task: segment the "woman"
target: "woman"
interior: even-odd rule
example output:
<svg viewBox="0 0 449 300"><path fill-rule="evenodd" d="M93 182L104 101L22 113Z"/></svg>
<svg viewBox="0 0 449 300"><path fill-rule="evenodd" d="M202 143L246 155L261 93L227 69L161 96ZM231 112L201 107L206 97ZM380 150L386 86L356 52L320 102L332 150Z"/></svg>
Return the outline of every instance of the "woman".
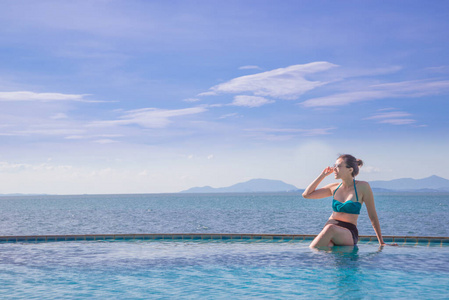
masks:
<svg viewBox="0 0 449 300"><path fill-rule="evenodd" d="M309 199L318 199L333 196L333 202L332 204L333 212L323 229L310 245L311 248L339 246L349 246L356 245L358 240L357 220L363 203L366 205L367 211L380 245L385 245L383 240L379 223L375 207L373 194L368 182L355 180L355 176L359 173L359 169L363 164L362 160L356 159L353 155L345 154L339 157L334 166L325 168L322 172L306 189L303 194L303 197ZM316 189L322 180L333 172L336 179L341 179L341 183L333 183L317 190Z"/></svg>

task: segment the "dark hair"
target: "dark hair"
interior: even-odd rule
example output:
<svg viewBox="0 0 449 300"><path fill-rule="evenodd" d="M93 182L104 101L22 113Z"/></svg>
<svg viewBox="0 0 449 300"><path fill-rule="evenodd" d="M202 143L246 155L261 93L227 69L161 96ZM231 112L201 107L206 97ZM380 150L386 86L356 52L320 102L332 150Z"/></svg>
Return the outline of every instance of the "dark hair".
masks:
<svg viewBox="0 0 449 300"><path fill-rule="evenodd" d="M363 166L363 162L361 159L357 159L353 156L349 154L343 154L338 157L340 160L340 157L344 161L348 168L353 168L352 176L354 177L358 175L359 171L359 167Z"/></svg>

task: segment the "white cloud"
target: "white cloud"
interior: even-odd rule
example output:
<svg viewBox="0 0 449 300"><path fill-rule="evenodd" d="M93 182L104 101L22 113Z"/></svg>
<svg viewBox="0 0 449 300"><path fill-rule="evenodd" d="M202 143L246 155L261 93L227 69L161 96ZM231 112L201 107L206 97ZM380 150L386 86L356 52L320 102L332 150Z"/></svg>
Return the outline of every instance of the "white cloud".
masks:
<svg viewBox="0 0 449 300"><path fill-rule="evenodd" d="M412 96L421 96L426 95L437 94L443 91L449 91L449 80L436 81L432 80L415 80L413 81L408 81L389 83L380 84L372 86L373 88L388 91L393 93L404 94L409 94Z"/></svg>
<svg viewBox="0 0 449 300"><path fill-rule="evenodd" d="M406 112L402 112L398 111L399 112L394 112L382 113L371 116L372 117L364 118L367 120L374 119L372 120L385 119L399 118L411 116L411 114Z"/></svg>
<svg viewBox="0 0 449 300"><path fill-rule="evenodd" d="M234 97L234 101L230 104L236 106L242 106L254 108L254 107L258 107L262 106L266 104L274 103L276 101L266 99L266 98L255 96L239 95Z"/></svg>
<svg viewBox="0 0 449 300"><path fill-rule="evenodd" d="M148 170L143 170L143 171L138 173L137 175L140 176L148 176L149 174Z"/></svg>
<svg viewBox="0 0 449 300"><path fill-rule="evenodd" d="M101 144L105 144L116 143L117 141L110 139L102 139L94 141L96 143Z"/></svg>
<svg viewBox="0 0 449 300"><path fill-rule="evenodd" d="M310 129L294 128L266 128L248 129L245 130L249 132L254 132L262 135L258 135L258 137L263 137L261 138L273 140L275 136L278 138L282 139L282 136L290 138L298 135L305 136L310 136L329 135L337 128L333 127L326 128L314 128Z"/></svg>
<svg viewBox="0 0 449 300"><path fill-rule="evenodd" d="M69 135L71 136L66 136L65 139L73 140L77 140L84 139L85 137L81 135Z"/></svg>
<svg viewBox="0 0 449 300"><path fill-rule="evenodd" d="M49 118L57 120L60 119L66 119L69 117L66 114L62 113L58 113L54 115Z"/></svg>
<svg viewBox="0 0 449 300"><path fill-rule="evenodd" d="M426 68L426 70L436 73L448 73L449 71L449 66L445 65L441 65L443 66L433 67Z"/></svg>
<svg viewBox="0 0 449 300"><path fill-rule="evenodd" d="M182 100L185 102L197 102L201 100L198 98L188 98L186 99Z"/></svg>
<svg viewBox="0 0 449 300"><path fill-rule="evenodd" d="M2 161L1 163L0 161L0 171L3 172L13 172L18 170L22 170L32 168L32 165L28 164L18 163L11 163Z"/></svg>
<svg viewBox="0 0 449 300"><path fill-rule="evenodd" d="M222 93L230 93L234 94L241 93L252 93L257 96L268 96L281 99L291 100L296 99L307 91L311 90L323 85L327 84L327 82L315 81L306 80L306 75L324 71L336 67L336 65L326 62L314 62L301 65L293 65L285 68L281 68L256 74L239 77L233 79L227 82L214 86L208 92L202 93L198 96L205 96L216 95Z"/></svg>
<svg viewBox="0 0 449 300"><path fill-rule="evenodd" d="M406 118L412 116L410 113L399 111L391 111L393 112L388 112L376 114L372 116L365 118L365 120L376 120L379 122L377 123L396 125L405 125L412 124L416 122L416 120L410 118Z"/></svg>
<svg viewBox="0 0 449 300"><path fill-rule="evenodd" d="M255 65L245 65L247 66L242 66L238 68L241 70L261 70L261 68L259 66Z"/></svg>
<svg viewBox="0 0 449 300"><path fill-rule="evenodd" d="M366 77L376 76L377 75L384 75L388 74L395 73L403 69L401 66L387 66L389 67L373 68L369 68L347 69L340 69L335 73L341 78Z"/></svg>
<svg viewBox="0 0 449 300"><path fill-rule="evenodd" d="M411 124L416 122L416 120L412 119L386 119L379 122L380 123L395 125L406 125Z"/></svg>
<svg viewBox="0 0 449 300"><path fill-rule="evenodd" d="M207 109L203 107L194 107L183 109L171 110L152 108L146 108L128 111L118 120L106 121L100 121L92 122L90 126L106 127L110 126L123 125L131 125L136 124L143 127L148 128L163 128L167 126L171 123L171 118L176 117L195 114L201 113L207 111Z"/></svg>
<svg viewBox="0 0 449 300"><path fill-rule="evenodd" d="M0 133L0 136L12 136L10 137L15 136L20 136L24 134L14 133Z"/></svg>
<svg viewBox="0 0 449 300"><path fill-rule="evenodd" d="M88 94L73 94L51 93L38 93L27 91L17 91L15 92L0 92L0 101L45 101L43 102L50 101L76 101L91 102L83 98Z"/></svg>
<svg viewBox="0 0 449 300"><path fill-rule="evenodd" d="M357 92L353 92L337 94L329 96L314 98L305 101L300 104L306 107L320 107L337 106L341 106L356 102L384 98L388 96L388 93L377 91L361 91Z"/></svg>
<svg viewBox="0 0 449 300"><path fill-rule="evenodd" d="M222 107L226 105L224 104L208 104L210 105L205 105L202 107L208 107L212 108L217 107Z"/></svg>
<svg viewBox="0 0 449 300"><path fill-rule="evenodd" d="M71 136L76 135L74 136L79 135L85 132L86 131L82 129L68 128L56 128L49 127L45 128L35 129L30 129L22 130L14 132L16 135L67 135ZM53 126L56 127L58 126Z"/></svg>
<svg viewBox="0 0 449 300"><path fill-rule="evenodd" d="M387 98L408 97L419 97L439 94L449 92L449 80L440 81L424 80L419 80L415 81L407 81L391 83L378 84L369 86L362 90L315 98L309 99L301 103L304 107L318 107L341 106L356 102L364 101Z"/></svg>
<svg viewBox="0 0 449 300"><path fill-rule="evenodd" d="M389 111L396 110L396 108L391 107L387 107L389 108L378 109L378 111Z"/></svg>
<svg viewBox="0 0 449 300"><path fill-rule="evenodd" d="M197 95L198 96L204 97L205 96L213 96L217 95L216 92L212 91L206 91L208 92L203 92Z"/></svg>
<svg viewBox="0 0 449 300"><path fill-rule="evenodd" d="M215 155L211 154L207 156L207 159L210 160L214 158L214 156Z"/></svg>
<svg viewBox="0 0 449 300"><path fill-rule="evenodd" d="M226 114L219 117L219 119L223 119L235 117L239 117L240 115L237 113L229 113L231 114Z"/></svg>
<svg viewBox="0 0 449 300"><path fill-rule="evenodd" d="M123 135L121 134L100 134L96 135L70 135L65 137L65 139L71 140L75 140L90 139L104 138L106 140L109 138L114 138L123 137ZM103 139L99 139L101 140Z"/></svg>
<svg viewBox="0 0 449 300"><path fill-rule="evenodd" d="M4 161L0 162L0 170L3 174L4 172L8 173L11 173L30 170L37 171L49 171L66 170L64 171L71 170L73 167L70 165L55 165L47 163L34 164L16 163L12 163Z"/></svg>

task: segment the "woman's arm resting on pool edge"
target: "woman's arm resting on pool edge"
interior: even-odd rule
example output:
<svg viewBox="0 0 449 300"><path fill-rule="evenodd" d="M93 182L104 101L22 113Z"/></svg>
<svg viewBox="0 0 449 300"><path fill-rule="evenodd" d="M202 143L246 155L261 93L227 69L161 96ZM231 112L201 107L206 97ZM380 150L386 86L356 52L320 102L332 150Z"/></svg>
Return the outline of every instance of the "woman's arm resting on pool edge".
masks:
<svg viewBox="0 0 449 300"><path fill-rule="evenodd" d="M379 244L383 245L385 244L383 240L380 226L375 206L373 193L368 183L366 183L362 185L363 195L363 200L366 206L369 218L370 218L373 228L377 236L377 238L379 242Z"/></svg>

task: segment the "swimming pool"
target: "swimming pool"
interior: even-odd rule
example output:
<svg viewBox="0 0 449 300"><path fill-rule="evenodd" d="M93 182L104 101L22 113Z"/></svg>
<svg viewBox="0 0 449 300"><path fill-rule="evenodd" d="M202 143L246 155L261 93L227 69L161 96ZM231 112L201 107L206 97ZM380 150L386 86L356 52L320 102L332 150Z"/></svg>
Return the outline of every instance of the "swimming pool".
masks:
<svg viewBox="0 0 449 300"><path fill-rule="evenodd" d="M336 247L331 251L315 251L308 248L310 241L297 239L257 239L252 238L230 239L207 238L201 239L159 239L44 242L5 242L0 245L0 293L5 298L53 299L68 298L138 299L151 298L205 298L209 299L248 298L322 298L367 299L383 297L390 298L416 298L439 299L446 298L449 290L449 248L447 243L432 243L405 241L397 247L379 248L376 242L366 240L361 242L357 248Z"/></svg>

